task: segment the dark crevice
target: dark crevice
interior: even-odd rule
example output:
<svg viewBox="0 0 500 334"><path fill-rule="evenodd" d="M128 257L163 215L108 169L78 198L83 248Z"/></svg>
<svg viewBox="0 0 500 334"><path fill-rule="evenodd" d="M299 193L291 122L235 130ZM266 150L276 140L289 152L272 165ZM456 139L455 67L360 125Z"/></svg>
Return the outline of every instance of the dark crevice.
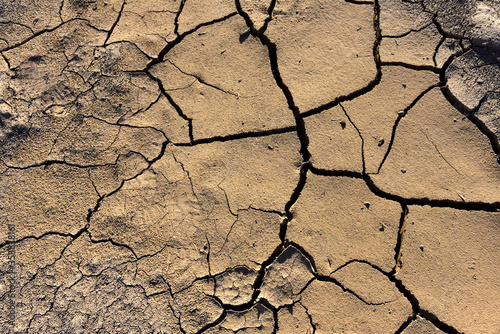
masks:
<svg viewBox="0 0 500 334"><path fill-rule="evenodd" d="M223 309L223 311L219 317L214 321L204 326L199 330L195 333L197 334L200 334L210 329L215 327L224 321L227 315L227 310L225 309ZM180 319L179 321L179 326L182 330L182 328L180 324ZM183 333L185 333L185 332L183 329Z"/></svg>
<svg viewBox="0 0 500 334"><path fill-rule="evenodd" d="M401 204L402 211L401 214L399 225L397 242L395 248L395 257L394 255L395 263L395 267L390 273L394 275L398 273L398 272L402 267L402 263L401 259L402 253L402 248L404 239L404 235L406 227L406 221L408 214L408 206L405 204Z"/></svg>
<svg viewBox="0 0 500 334"><path fill-rule="evenodd" d="M157 82L160 90L177 112L179 116L188 122L188 127L190 142L192 145L194 141L193 134L193 130L192 119L186 116L180 107L166 91L160 79L154 76L150 73L150 69L155 65L160 63L164 61L165 55L174 47L178 44L187 36L193 33L202 27L211 25L228 19L236 15L236 12L232 13L220 18L207 22L198 25L192 29L183 33L179 35L177 32L178 28L178 18L181 13L186 0L181 0L180 7L175 19L175 32L177 36L175 40L165 46L160 52L157 57L149 62L146 67L143 71L153 80Z"/></svg>
<svg viewBox="0 0 500 334"><path fill-rule="evenodd" d="M189 143L179 143L175 146L191 146L195 145L211 143L216 142L225 142L229 141L242 139L246 138L261 137L270 136L275 134L279 134L288 133L296 131L296 126L289 126L291 127L280 128L262 131L240 133L227 135L228 136L218 136L207 138L193 140L193 142L188 144Z"/></svg>
<svg viewBox="0 0 500 334"><path fill-rule="evenodd" d="M392 282L393 282L400 292L409 300L412 305L413 313L414 317L419 308L417 299L405 288L400 280L390 273L386 272L379 267L365 260L352 260L334 270L337 271L351 263L357 262L358 263L363 263L369 265L374 269L378 271L388 278ZM341 288L346 292L351 294L360 300L364 303L370 305L380 305L385 303L375 304L371 304L367 302L353 291L344 287L341 283L332 277L331 276L319 274L317 270L314 262L314 258L302 247L296 243L290 242L285 246L292 245L295 247L310 261L312 268L313 272L312 273L318 281L330 282L335 284Z"/></svg>
<svg viewBox="0 0 500 334"><path fill-rule="evenodd" d="M281 76L278 65L277 50L276 44L272 42L264 33L267 23L263 29L257 31L254 26L248 14L243 11L239 0L236 0L236 7L239 14L244 18L247 25L250 29L251 34L259 39L266 48L267 46L270 63L272 73L276 83L283 93L287 101L288 107L292 111L296 124L295 128L300 142L300 152L303 160L300 169L300 174L298 183L292 194L290 199L285 206L286 217L281 224L279 236L283 244L286 239L286 233L288 222L292 219L292 215L290 211L291 206L296 202L306 182L306 177L310 156L308 149L309 140L307 135L304 121L300 115L299 109L295 104L291 91L284 82ZM274 0L269 7L269 15L271 16L276 2Z"/></svg>
<svg viewBox="0 0 500 334"><path fill-rule="evenodd" d="M437 68L433 66L427 65L418 65L401 62L382 62L381 65L384 66L399 66L415 70L422 70L431 71L437 74L441 71Z"/></svg>
<svg viewBox="0 0 500 334"><path fill-rule="evenodd" d="M188 125L188 129L190 141L191 146L192 145L194 141L193 136L193 132L192 119L190 118L186 115L184 113L180 107L173 99L170 94L167 93L163 85L161 80L159 78L155 77L148 71L147 70L147 74L152 80L156 81L162 94L166 97L169 102L176 111L179 116L183 119L187 121Z"/></svg>
<svg viewBox="0 0 500 334"><path fill-rule="evenodd" d="M315 334L316 332L316 325L313 320L312 317L312 316L309 312L309 311L303 304L299 302L299 304L303 307L305 311L307 316L308 316L309 322L313 330L312 334Z"/></svg>
<svg viewBox="0 0 500 334"><path fill-rule="evenodd" d="M367 305L371 305L375 306L382 305L386 304L388 302L375 303L371 303L367 301L351 289L347 288L341 283L337 280L331 276L321 275L317 273L313 273L315 277L316 280L323 282L327 282L335 284L337 286L343 290L343 292L347 292L355 297L363 303Z"/></svg>
<svg viewBox="0 0 500 334"><path fill-rule="evenodd" d="M9 240L4 242L0 244L0 249L7 245L19 243L29 239L39 240L47 236L55 235L63 237L69 237L73 239L73 240L77 239L80 235L87 231L88 226L86 225L81 229L74 234L54 231L49 231L42 234L38 236L27 236L20 238L22 239L14 240Z"/></svg>
<svg viewBox="0 0 500 334"><path fill-rule="evenodd" d="M272 308L274 324L272 334L276 334L277 333L279 329L278 318L278 309L276 308Z"/></svg>
<svg viewBox="0 0 500 334"><path fill-rule="evenodd" d="M323 176L345 177L349 177L359 179L363 179L363 174L359 172L346 170L330 170L320 169L315 167L311 165L309 169L313 174Z"/></svg>
<svg viewBox="0 0 500 334"><path fill-rule="evenodd" d="M465 37L460 35L456 35L445 31L437 20L437 12L433 12L429 10L425 7L425 2L421 2L423 9L424 7L424 12L426 12L430 14L432 14L432 22L436 27L441 36L443 36L447 38L461 39L465 39ZM441 9L439 7L438 11Z"/></svg>
<svg viewBox="0 0 500 334"><path fill-rule="evenodd" d="M500 155L500 140L495 133L490 130L484 123L473 114L472 114L468 116L468 118L484 135L488 137L489 140L493 150L497 155ZM500 156L498 158L498 162L500 165ZM444 92L442 93L446 96Z"/></svg>
<svg viewBox="0 0 500 334"><path fill-rule="evenodd" d="M453 327L441 321L433 314L423 309L419 309L419 315L423 318L431 322L436 327L442 331L448 334L463 334Z"/></svg>
<svg viewBox="0 0 500 334"><path fill-rule="evenodd" d="M122 4L119 12L117 17L115 21L112 25L103 44L105 47L107 44L107 43L113 32L121 17L126 1L124 0Z"/></svg>
<svg viewBox="0 0 500 334"><path fill-rule="evenodd" d="M277 0L271 0L270 4L267 10L268 14L268 16L265 20L263 26L259 29L258 33L260 34L264 34L267 29L269 23L272 19L272 14L276 5ZM238 4L240 2L237 0Z"/></svg>
<svg viewBox="0 0 500 334"><path fill-rule="evenodd" d="M134 256L137 260L138 258L138 257L134 250L129 246L126 244L121 243L117 242L110 238L104 239L94 240L91 235L89 231L86 232L89 234L89 240L94 244L104 243L108 242L115 246L125 248L131 252Z"/></svg>
<svg viewBox="0 0 500 334"><path fill-rule="evenodd" d="M440 72L441 87L441 91L444 96L452 106L467 117L488 139L493 150L497 155L500 155L500 144L499 140L495 134L481 121L474 115L475 113L480 107L487 95L485 95L476 108L472 109L472 110L468 108L462 103L452 94L447 85L446 72L451 63L458 57L464 54L466 51L465 49L464 51L450 57L445 63L442 68Z"/></svg>
<svg viewBox="0 0 500 334"><path fill-rule="evenodd" d="M265 273L266 268L272 263L273 263L283 250L283 244L280 244L272 253L268 259L262 263L260 268L257 273L257 276L252 286L253 290L253 293L250 301L246 303L238 305L224 304L221 299L214 295L209 296L219 303L223 309L222 314L214 321L201 328L197 333L202 333L211 328L213 328L221 323L226 318L228 310L229 311L241 312L249 310L258 303L262 304L271 310L277 320L277 309L266 301L268 300L262 299L258 300L258 298ZM277 330L277 321L275 321L275 330ZM213 284L216 284L215 279Z"/></svg>
<svg viewBox="0 0 500 334"><path fill-rule="evenodd" d="M451 63L458 57L459 57L470 49L465 49L449 57L447 61L443 65L441 69L430 66L419 66L408 64L391 62L393 63L383 63L382 66L393 66L395 65L417 70L429 70L435 73L439 74L441 91L444 96L453 107L463 114L489 139L491 147L496 154L500 155L500 143L497 137L491 130L487 128L485 124L478 119L474 114L481 106L482 100L475 109L471 110L464 105L452 94L447 85L446 72ZM449 36L441 32L439 25L435 23L442 34L445 38L463 39L463 37ZM444 42L443 38L436 49L436 53L439 47Z"/></svg>
<svg viewBox="0 0 500 334"><path fill-rule="evenodd" d="M20 170L25 170L33 168L43 167L47 167L53 165L65 165L76 168L84 169L89 168L104 167L108 166L113 165L113 163L86 165L81 165L68 162L67 162L63 160L45 160L45 161L38 163L30 165L19 167L21 166L15 166L9 165L4 162L3 162L5 166L11 169Z"/></svg>
<svg viewBox="0 0 500 334"><path fill-rule="evenodd" d="M285 217L280 225L279 237L283 245L286 241L286 237L288 224L293 218L293 214L290 210L295 203L298 199L305 185L307 177L307 172L309 164L308 162L306 163L302 163L299 172L299 180L296 187L293 191L289 201L285 204Z"/></svg>
<svg viewBox="0 0 500 334"><path fill-rule="evenodd" d="M475 211L500 212L500 202L487 203L483 202L469 202L457 201L446 199L415 198L406 198L401 196L388 193L378 188L368 174L364 179L370 190L376 195L380 197L398 202L405 205L410 205L423 206L427 205L433 207L444 207L462 210Z"/></svg>
<svg viewBox="0 0 500 334"><path fill-rule="evenodd" d="M178 36L179 36L178 32L179 26L179 18L184 8L184 7L186 0L181 0L179 6L179 8L176 14L174 21L174 33Z"/></svg>
<svg viewBox="0 0 500 334"><path fill-rule="evenodd" d="M250 18L242 9L238 0L236 0L236 5L238 13L243 17L253 36L257 37L266 48L267 46L270 63L272 73L277 85L282 91L287 101L288 107L292 112L295 119L297 132L301 145L301 153L303 158L303 162L309 161L310 155L308 148L308 138L307 136L304 122L300 116L299 108L295 105L293 97L289 89L283 81L278 67L277 50L276 44L272 42L268 37L254 28Z"/></svg>
<svg viewBox="0 0 500 334"><path fill-rule="evenodd" d="M367 5L372 5L375 3L372 1L356 0L344 0L345 2L354 4Z"/></svg>

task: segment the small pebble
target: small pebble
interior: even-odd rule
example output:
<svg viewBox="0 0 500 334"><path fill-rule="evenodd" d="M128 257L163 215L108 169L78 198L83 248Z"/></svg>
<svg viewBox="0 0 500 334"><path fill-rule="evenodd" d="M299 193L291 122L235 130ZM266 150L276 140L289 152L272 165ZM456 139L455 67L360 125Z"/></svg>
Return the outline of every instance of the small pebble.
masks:
<svg viewBox="0 0 500 334"><path fill-rule="evenodd" d="M419 247L422 252L424 251L424 247L425 246L421 245Z"/></svg>
<svg viewBox="0 0 500 334"><path fill-rule="evenodd" d="M385 141L383 137L381 137L378 142L378 147L381 147L384 143Z"/></svg>
<svg viewBox="0 0 500 334"><path fill-rule="evenodd" d="M381 225L379 229L379 231L384 231L386 226L385 226L382 222Z"/></svg>
<svg viewBox="0 0 500 334"><path fill-rule="evenodd" d="M340 126L341 124L342 129L345 129L346 125L346 122L342 121L340 121Z"/></svg>
<svg viewBox="0 0 500 334"><path fill-rule="evenodd" d="M402 174L403 173L406 173L406 169L401 169Z"/></svg>
<svg viewBox="0 0 500 334"><path fill-rule="evenodd" d="M406 115L406 112L403 110L402 110L398 112L398 115L402 117Z"/></svg>
<svg viewBox="0 0 500 334"><path fill-rule="evenodd" d="M364 202L365 207L368 209L369 209L370 205L370 203L368 202Z"/></svg>

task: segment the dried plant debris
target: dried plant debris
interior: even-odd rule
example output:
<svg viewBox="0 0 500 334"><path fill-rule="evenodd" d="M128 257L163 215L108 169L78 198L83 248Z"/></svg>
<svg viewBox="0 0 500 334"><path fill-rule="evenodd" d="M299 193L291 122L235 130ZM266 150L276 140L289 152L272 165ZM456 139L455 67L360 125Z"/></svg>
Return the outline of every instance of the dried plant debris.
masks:
<svg viewBox="0 0 500 334"><path fill-rule="evenodd" d="M0 333L245 333L249 334L392 333L416 334L499 333L498 308L500 221L500 7L497 0L303 0L140 0L0 0Z"/></svg>

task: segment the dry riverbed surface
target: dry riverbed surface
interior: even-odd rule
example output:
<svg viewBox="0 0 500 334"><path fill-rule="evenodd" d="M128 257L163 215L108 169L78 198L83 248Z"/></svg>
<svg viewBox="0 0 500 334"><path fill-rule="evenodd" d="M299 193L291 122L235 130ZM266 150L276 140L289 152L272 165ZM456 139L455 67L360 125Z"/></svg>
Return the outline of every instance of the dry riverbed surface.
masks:
<svg viewBox="0 0 500 334"><path fill-rule="evenodd" d="M275 333L280 334L363 333L444 334L500 333L500 5L496 0L41 0L0 0L0 333Z"/></svg>

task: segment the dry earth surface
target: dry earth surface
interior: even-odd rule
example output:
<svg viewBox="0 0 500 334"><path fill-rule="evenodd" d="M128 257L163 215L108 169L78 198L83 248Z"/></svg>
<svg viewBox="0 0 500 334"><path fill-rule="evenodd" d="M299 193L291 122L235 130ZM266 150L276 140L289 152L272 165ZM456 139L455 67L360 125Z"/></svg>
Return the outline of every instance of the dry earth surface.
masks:
<svg viewBox="0 0 500 334"><path fill-rule="evenodd" d="M500 333L500 2L494 0L86 0L0 0L0 333L405 333Z"/></svg>

